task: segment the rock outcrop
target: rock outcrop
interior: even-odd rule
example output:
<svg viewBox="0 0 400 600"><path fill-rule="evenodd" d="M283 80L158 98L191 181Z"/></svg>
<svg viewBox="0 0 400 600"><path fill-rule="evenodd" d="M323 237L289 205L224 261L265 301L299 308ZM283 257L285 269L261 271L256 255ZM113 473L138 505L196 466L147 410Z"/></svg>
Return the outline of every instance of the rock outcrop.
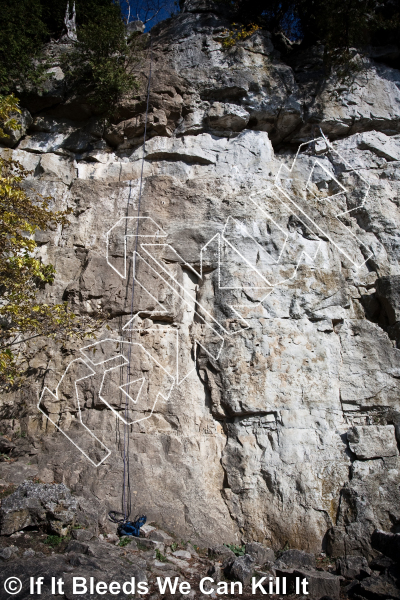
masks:
<svg viewBox="0 0 400 600"><path fill-rule="evenodd" d="M45 484L37 484L27 480L13 493L3 500L0 509L0 535L10 535L28 527L38 527L45 531L61 536L66 536L70 531L74 523L78 506L76 501L64 484L49 485Z"/></svg>
<svg viewBox="0 0 400 600"><path fill-rule="evenodd" d="M377 600L383 597L399 599L400 574L398 556L398 535L376 530L371 537L372 546L383 552L368 564L364 556L340 556L335 564L322 553L315 555L296 550L275 553L261 544L253 542L241 547L221 545L207 549L196 547L188 543L184 551L182 542L151 524L150 529L167 542L153 542L145 537L135 538L124 536L119 539L116 534L94 535L92 530L81 528L72 530L72 539L51 535L47 536L32 528L12 534L12 545L7 536L0 536L1 583L0 598L7 598L7 581L15 581L15 572L19 575L17 583L21 590L19 594L12 588L12 594L22 599L33 584L38 593L46 598L54 596L54 588L69 600L78 594L84 594L85 587L93 594L122 598L137 590L155 600L165 599L165 589L171 592L167 597L180 598L184 595L202 600L209 595L228 599L234 592L245 598L260 598L272 592L293 598L302 592L312 600L349 597L357 600L361 597ZM179 591L181 584L186 586L185 595Z"/></svg>
<svg viewBox="0 0 400 600"><path fill-rule="evenodd" d="M371 560L377 553L369 541L373 530L400 531L400 477L399 248L400 72L368 58L350 89L334 79L321 78L322 51L319 47L286 63L274 47L268 32L259 31L227 51L222 44L229 23L222 14L201 10L194 1L181 14L154 28L148 130L143 162L147 62L140 66L143 83L138 96L125 98L108 126L84 100L69 95L53 49L55 75L41 95L22 99L32 117L22 138L1 151L32 171L27 186L53 198L57 209L71 207L70 227L37 233L40 258L56 266L57 279L41 293L46 302L67 301L78 311L94 314L100 309L110 314L110 321L98 339L62 348L50 340L32 342L28 386L1 396L1 432L9 441L1 446L11 460L0 463L0 483L5 486L36 477L45 483L64 483L80 497L82 517L111 531L106 512L121 507L123 419L129 423L129 445L133 509L183 538L218 544L225 542L259 542L276 551L286 545L315 553L326 547L333 556L362 555ZM248 558L239 562L252 569Z"/></svg>

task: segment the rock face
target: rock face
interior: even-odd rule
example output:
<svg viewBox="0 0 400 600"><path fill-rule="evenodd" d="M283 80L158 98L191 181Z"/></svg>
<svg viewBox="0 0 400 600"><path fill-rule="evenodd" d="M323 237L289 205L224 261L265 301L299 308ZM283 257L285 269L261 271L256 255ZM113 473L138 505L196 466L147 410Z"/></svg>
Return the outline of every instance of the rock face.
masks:
<svg viewBox="0 0 400 600"><path fill-rule="evenodd" d="M77 509L77 501L71 494L64 484L48 485L26 481L15 492L4 499L0 508L0 535L9 535L28 527L37 526L51 533L64 537L70 530L74 522Z"/></svg>
<svg viewBox="0 0 400 600"><path fill-rule="evenodd" d="M397 456L398 452L394 432L394 428L392 425L384 426L371 426L367 427L352 427L347 433L347 437L350 449L355 455L357 459L373 459L381 457L386 457Z"/></svg>
<svg viewBox="0 0 400 600"><path fill-rule="evenodd" d="M400 533L393 534L377 530L376 529L372 536L372 546L383 554L400 563Z"/></svg>
<svg viewBox="0 0 400 600"><path fill-rule="evenodd" d="M194 2L179 15L154 31L148 126L144 158L142 145L145 120L145 80L138 97L123 99L113 123L106 126L84 101L68 96L60 69L41 95L23 99L34 120L14 150L2 149L32 171L27 186L53 198L55 208L72 207L69 228L36 233L41 258L57 267L56 281L41 293L45 302L68 301L75 310L92 314L101 309L110 313L109 330L104 329L98 339L60 349L54 341L40 340L31 345L30 383L20 391L2 395L0 409L6 452L13 458L14 446L20 448L17 462L0 463L0 484L20 483L28 477L65 484L88 503L80 515L107 528L106 511L120 508L124 427L128 433L133 510L186 538L215 544L257 541L277 551L286 544L314 553L326 547L335 556L360 554L373 558L370 536L376 528L397 532L400 526L400 460L398 447L400 415L399 306L400 72L368 58L350 90L334 79L321 83L322 52L318 48L286 64L274 48L269 33L260 31L226 51L222 45L228 20ZM25 434L23 446L17 444L19 430Z"/></svg>
<svg viewBox="0 0 400 600"><path fill-rule="evenodd" d="M258 565L262 565L268 561L273 562L275 558L275 554L272 549L268 548L261 544L257 542L251 542L245 545L246 554L251 556Z"/></svg>
<svg viewBox="0 0 400 600"><path fill-rule="evenodd" d="M294 577L298 577L302 580L306 579L308 583L309 597L312 599L318 600L325 597L329 597L335 600L339 600L340 594L340 582L338 577L329 573L323 571L301 570L294 570L293 575Z"/></svg>
<svg viewBox="0 0 400 600"><path fill-rule="evenodd" d="M253 566L255 562L253 558L250 555L246 554L242 556L235 559L229 567L229 577L235 581L239 581L245 585L249 585L253 571Z"/></svg>
<svg viewBox="0 0 400 600"><path fill-rule="evenodd" d="M281 564L291 569L296 568L314 569L316 566L315 556L306 552L297 550L288 550L282 554L278 560L278 564Z"/></svg>
<svg viewBox="0 0 400 600"><path fill-rule="evenodd" d="M365 578L366 576L371 574L371 570L369 569L367 561L364 557L354 556L348 556L338 559L336 565L338 574L352 580L360 578Z"/></svg>
<svg viewBox="0 0 400 600"><path fill-rule="evenodd" d="M53 598L50 582L52 576L64 582L63 595L69 600L78 594L83 594L85 589L81 586L75 589L74 579L80 583L90 582L91 576L96 583L100 580L119 582L108 596L122 598L133 594L135 588L131 585L125 588L126 594L122 592L124 583L136 580L136 584L146 581L146 561L130 553L127 557L125 552L109 545L98 543L87 544L84 552L82 547L68 549L67 554L56 554L47 557L44 564L43 556L31 555L16 558L2 566L2 576L5 580L17 572L23 591L29 590L30 577L45 577L41 595L44 598ZM6 598L6 593L2 591L2 598ZM101 595L105 592L101 590Z"/></svg>

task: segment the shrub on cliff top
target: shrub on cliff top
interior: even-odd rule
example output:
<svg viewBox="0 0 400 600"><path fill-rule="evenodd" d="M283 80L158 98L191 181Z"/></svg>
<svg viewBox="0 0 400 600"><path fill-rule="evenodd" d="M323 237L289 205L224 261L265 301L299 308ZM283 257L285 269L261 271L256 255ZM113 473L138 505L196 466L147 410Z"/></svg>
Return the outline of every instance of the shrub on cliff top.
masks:
<svg viewBox="0 0 400 600"><path fill-rule="evenodd" d="M7 0L0 0L0 92L6 93L15 88L15 85L28 79L33 82L37 80L41 73L32 61L38 55L48 30L42 18L42 8L39 0L21 0L17 2L11 2Z"/></svg>
<svg viewBox="0 0 400 600"><path fill-rule="evenodd" d="M27 84L34 85L40 83L45 74L47 65L43 62L42 46L52 38L59 39L62 33L67 1L57 2L53 0L20 0L13 2L9 0L0 0L0 93L5 94L19 88L23 89ZM117 26L122 26L122 12L119 3L115 3L111 0L76 0L77 26L82 28L105 19L103 31L109 28L114 34Z"/></svg>
<svg viewBox="0 0 400 600"><path fill-rule="evenodd" d="M323 44L325 65L329 70L341 68L351 61L351 47L361 50L368 44L376 45L397 44L400 33L400 0L387 0L383 2L376 0L219 0L231 7L234 20L247 25L253 23L273 33L283 33L288 39L301 41L302 46L308 47L319 42Z"/></svg>
<svg viewBox="0 0 400 600"><path fill-rule="evenodd" d="M141 46L140 35L134 34L128 39L124 24L120 17L120 9L115 4L98 10L96 18L78 29L78 41L71 52L65 55L63 67L70 83L80 95L85 95L88 100L100 113L105 112L111 115L115 105L122 95L139 88L133 71L137 66Z"/></svg>

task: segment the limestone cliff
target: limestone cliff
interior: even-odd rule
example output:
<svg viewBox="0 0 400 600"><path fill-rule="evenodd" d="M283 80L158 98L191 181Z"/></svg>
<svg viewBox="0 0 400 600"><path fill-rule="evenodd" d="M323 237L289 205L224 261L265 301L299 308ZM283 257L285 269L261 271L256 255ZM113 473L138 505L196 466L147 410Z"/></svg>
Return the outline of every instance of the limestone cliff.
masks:
<svg viewBox="0 0 400 600"><path fill-rule="evenodd" d="M73 207L69 228L37 234L41 257L57 266L57 281L42 293L46 301L68 300L76 310L94 313L100 308L112 314L108 326L88 350L73 343L66 349L44 339L33 346L29 382L21 391L2 395L0 406L2 434L14 432L14 461L0 463L0 483L19 483L32 475L44 482L66 483L80 499L82 514L106 526L106 513L121 504L123 420L129 422L131 483L134 508L184 538L219 542L256 540L278 549L285 545L315 552L325 547L336 556L346 553L372 555L368 536L376 528L400 532L400 423L399 304L400 72L368 58L349 88L333 79L323 84L319 47L285 62L265 30L227 50L221 45L228 22L224 16L188 1L182 13L154 29L151 48L140 66L140 94L121 103L116 121L107 127L83 99L68 94L59 65L42 94L24 98L26 131L11 149L4 149L32 171L28 186L54 198L57 208ZM152 67L145 160L142 164L147 78L151 61ZM130 362L129 379L123 364Z"/></svg>

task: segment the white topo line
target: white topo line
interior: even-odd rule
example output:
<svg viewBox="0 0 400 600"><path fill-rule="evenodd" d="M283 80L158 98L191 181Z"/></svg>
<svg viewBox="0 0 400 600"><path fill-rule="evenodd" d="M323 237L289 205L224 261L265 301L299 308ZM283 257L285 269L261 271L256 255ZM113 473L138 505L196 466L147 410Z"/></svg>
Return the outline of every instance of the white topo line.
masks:
<svg viewBox="0 0 400 600"><path fill-rule="evenodd" d="M138 245L140 252L132 252L133 265L140 261L162 285L166 285L178 299L195 312L206 329L210 330L218 344L216 353L205 346L200 339L194 338L194 365L183 377L179 371L179 329L161 325L142 329L137 321L141 314L154 317L164 316L168 311L148 289L137 273L133 272L134 282L151 297L158 309L150 311L139 310L122 329L127 332L169 332L176 335L176 363L173 368L164 366L151 355L142 344L121 339L106 339L84 347L81 351L87 360L75 359L67 367L53 394L46 386L40 395L38 410L96 467L100 466L112 453L82 421L82 413L77 384L99 373L95 369L119 359L121 363L102 370L102 377L98 397L124 424L129 425L151 418L158 399L168 400L174 386L180 386L196 368L197 344L214 360L218 360L223 349L226 336L231 336L250 327L248 320L237 309L250 308L245 305L228 305L241 324L241 328L233 331L228 329L207 309L197 302L196 294L188 291L166 267L164 262L155 256L155 251L164 247L175 254L179 263L190 270L201 281L204 277L204 256L214 242L217 246L217 288L222 291L266 290L260 301L251 307L260 306L276 287L296 278L299 266L304 257L314 263L322 243L321 239L312 254L302 250L294 266L292 275L274 282L246 257L227 237L227 229L231 224L266 255L271 266L284 265L283 256L289 239L288 234L272 217L265 205L261 205L259 196L269 191L292 214L296 216L309 231L325 238L359 270L374 254L343 222L339 221L349 235L363 247L367 256L363 262L358 263L339 246L328 232L323 230L292 197L282 184L283 176L288 177L294 173L295 166L302 148L311 144L323 141L329 151L335 153L351 173L355 172L366 187L361 204L355 208L335 214L336 219L348 215L364 205L371 186L335 149L321 131L323 136L300 145L290 168L282 162L272 186L249 195L249 199L265 219L271 222L279 231L284 240L277 259L266 251L248 231L245 224L236 218L228 217L221 233L217 233L200 249L199 272L183 259L170 244L165 243L168 234L150 217L122 217L106 232L106 263L123 279L127 279L127 243L130 238L141 238ZM105 342L119 343L121 348L137 345L162 372L169 382L164 393L159 392L147 416L129 422L106 399L104 392L108 379L114 371L128 366L129 361L123 352L96 362L88 353L97 349ZM46 395L49 394L52 402L60 402L60 388L70 368L79 362L90 373L74 381L75 399L79 422L91 439L106 455L100 460L95 460L74 440L61 427L42 407ZM261 281L260 285L244 285L228 286L222 284L222 245L247 266L248 272L252 273ZM336 184L341 191L319 199L330 201L350 191L329 172L319 159L315 159L304 188L314 195L310 187L315 168L319 166ZM121 385L116 388L127 397L128 401L136 405L144 388L145 377L139 377L129 382ZM110 251L113 235L117 235L116 242L123 253L123 268L117 267ZM124 388L134 383L141 384L135 400ZM146 228L145 234L138 231L141 224ZM239 172L238 166L233 165L230 170ZM189 362L193 362L190 355Z"/></svg>

